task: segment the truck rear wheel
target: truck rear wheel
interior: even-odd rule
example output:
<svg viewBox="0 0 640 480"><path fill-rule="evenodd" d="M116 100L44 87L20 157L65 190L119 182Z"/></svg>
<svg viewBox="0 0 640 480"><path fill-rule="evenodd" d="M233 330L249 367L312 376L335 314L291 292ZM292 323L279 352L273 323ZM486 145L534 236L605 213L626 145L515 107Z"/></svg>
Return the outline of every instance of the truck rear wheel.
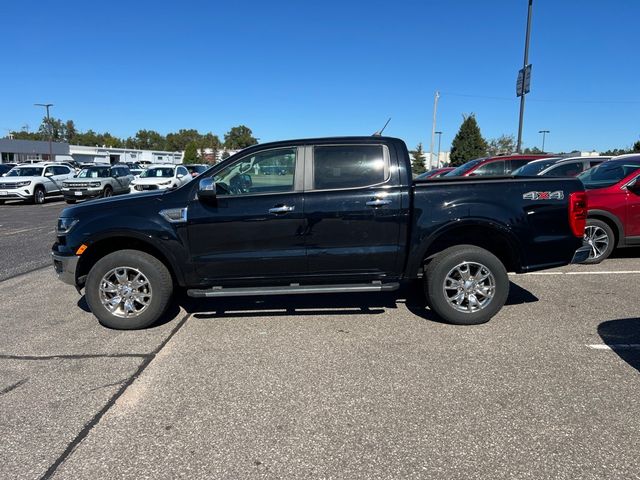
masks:
<svg viewBox="0 0 640 480"><path fill-rule="evenodd" d="M482 324L491 319L502 307L506 301L509 291L509 279L505 267L497 257L485 249L470 245L459 245L444 250L435 256L426 269L424 288L428 303L432 310L448 323L464 325Z"/></svg>
<svg viewBox="0 0 640 480"><path fill-rule="evenodd" d="M150 326L160 318L169 304L173 288L171 274L160 260L144 252L136 250L122 250L107 255L99 260L90 270L85 285L85 294L87 302L92 312L104 326L116 329L140 329Z"/></svg>

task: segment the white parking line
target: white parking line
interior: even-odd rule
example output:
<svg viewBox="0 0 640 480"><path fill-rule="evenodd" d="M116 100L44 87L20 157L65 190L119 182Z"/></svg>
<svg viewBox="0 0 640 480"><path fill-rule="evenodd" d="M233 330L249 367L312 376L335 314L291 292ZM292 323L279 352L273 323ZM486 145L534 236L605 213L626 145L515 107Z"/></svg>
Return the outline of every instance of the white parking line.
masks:
<svg viewBox="0 0 640 480"><path fill-rule="evenodd" d="M609 345L603 344L587 344L586 347L597 350L631 350L640 349L640 344L613 344Z"/></svg>
<svg viewBox="0 0 640 480"><path fill-rule="evenodd" d="M522 274L515 274L511 273L510 275L517 275L519 276L524 275L529 276L570 275L605 275L628 274L640 274L640 270L625 270L623 271L590 271L568 272L533 272Z"/></svg>

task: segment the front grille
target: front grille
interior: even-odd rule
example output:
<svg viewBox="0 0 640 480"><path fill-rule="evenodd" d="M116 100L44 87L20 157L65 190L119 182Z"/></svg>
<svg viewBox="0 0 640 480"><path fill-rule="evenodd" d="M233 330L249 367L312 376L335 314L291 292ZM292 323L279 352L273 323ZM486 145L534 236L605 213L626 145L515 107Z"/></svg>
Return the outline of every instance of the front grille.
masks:
<svg viewBox="0 0 640 480"><path fill-rule="evenodd" d="M18 188L17 183L0 183L0 189L14 189Z"/></svg>
<svg viewBox="0 0 640 480"><path fill-rule="evenodd" d="M159 186L155 185L137 185L136 184L135 189L139 191L150 190L157 190Z"/></svg>
<svg viewBox="0 0 640 480"><path fill-rule="evenodd" d="M87 188L91 185L89 183L85 182L74 182L72 183L68 182L63 186L74 189L77 188Z"/></svg>

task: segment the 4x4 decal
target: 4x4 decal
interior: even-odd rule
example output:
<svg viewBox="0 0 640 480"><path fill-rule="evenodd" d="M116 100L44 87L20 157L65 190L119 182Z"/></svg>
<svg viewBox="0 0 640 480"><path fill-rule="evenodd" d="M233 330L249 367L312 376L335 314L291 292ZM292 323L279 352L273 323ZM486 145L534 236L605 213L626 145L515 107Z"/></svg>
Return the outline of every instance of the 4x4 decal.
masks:
<svg viewBox="0 0 640 480"><path fill-rule="evenodd" d="M564 199L564 191L555 191L551 192L549 191L545 192L531 191L524 194L522 198L526 200L560 200Z"/></svg>

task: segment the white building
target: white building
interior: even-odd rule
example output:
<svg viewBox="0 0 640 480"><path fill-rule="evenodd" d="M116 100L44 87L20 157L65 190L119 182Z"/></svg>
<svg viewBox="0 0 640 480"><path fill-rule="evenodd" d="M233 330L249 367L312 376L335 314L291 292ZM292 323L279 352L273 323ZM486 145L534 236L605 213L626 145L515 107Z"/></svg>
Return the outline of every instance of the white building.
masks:
<svg viewBox="0 0 640 480"><path fill-rule="evenodd" d="M83 163L92 163L109 164L127 162L136 162L149 164L156 163L163 163L178 164L182 162L183 156L183 152L176 152L153 150L147 150L94 146L96 147L73 145L69 145L69 153L76 162Z"/></svg>

